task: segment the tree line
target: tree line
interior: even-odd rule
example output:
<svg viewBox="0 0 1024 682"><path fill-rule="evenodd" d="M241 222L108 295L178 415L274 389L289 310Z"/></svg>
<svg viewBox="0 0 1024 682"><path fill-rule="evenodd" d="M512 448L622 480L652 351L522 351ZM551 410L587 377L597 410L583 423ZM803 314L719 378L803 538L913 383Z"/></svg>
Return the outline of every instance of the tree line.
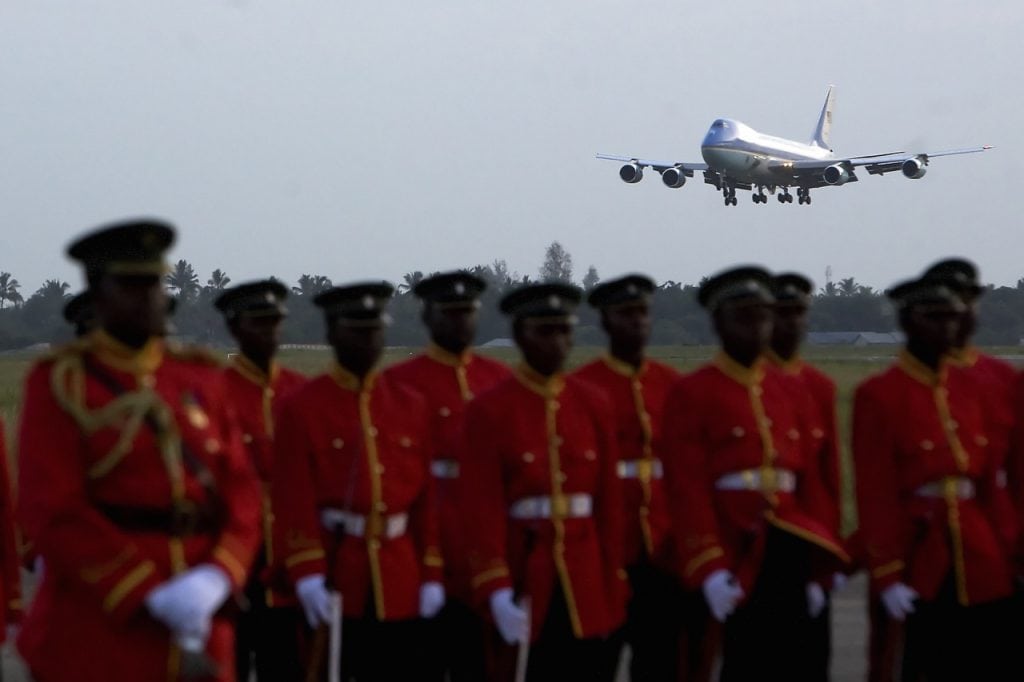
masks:
<svg viewBox="0 0 1024 682"><path fill-rule="evenodd" d="M62 308L72 295L69 283L51 278L25 299L19 283L10 272L0 271L0 351L22 348L41 343L57 343L71 339L71 330L62 317ZM483 298L478 336L481 342L509 336L509 323L498 311L498 300L508 291L523 284L542 281L575 281L588 291L601 282L597 269L590 265L583 277L576 280L571 255L558 241L549 245L536 277L511 271L504 259L465 268L489 283ZM233 280L223 269L215 269L204 282L187 260L176 261L165 281L177 304L173 319L177 335L193 341L218 346L231 344L223 321L212 302ZM848 331L891 332L897 327L893 311L883 293L849 278L834 282L828 275L825 284L816 292L810 318L811 331ZM653 304L654 323L652 343L659 345L695 345L715 342L706 314L697 304L696 293L700 283L684 283L670 280L660 283ZM1024 338L1024 277L1013 287L989 287L981 302L978 342L984 345L1016 345ZM311 300L334 283L322 274L302 274L290 288L289 315L283 334L285 343L323 343L324 335L322 316ZM397 290L389 310L394 322L388 333L389 345L420 346L427 340L419 320L420 304L412 292L416 284L431 273L416 271L405 274L396 284ZM576 342L585 346L604 343L595 312L582 306Z"/></svg>

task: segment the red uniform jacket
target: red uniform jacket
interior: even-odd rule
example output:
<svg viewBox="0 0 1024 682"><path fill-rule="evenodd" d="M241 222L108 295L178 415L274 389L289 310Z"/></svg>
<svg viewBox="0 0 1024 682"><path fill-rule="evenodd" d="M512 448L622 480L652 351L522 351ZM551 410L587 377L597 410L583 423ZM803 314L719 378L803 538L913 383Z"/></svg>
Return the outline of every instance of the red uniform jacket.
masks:
<svg viewBox="0 0 1024 682"><path fill-rule="evenodd" d="M965 371L971 373L983 387L981 398L986 403L985 415L989 422L988 430L989 451L996 460L993 465L996 469L995 488L991 495L992 514L1003 542L1011 553L1015 553L1020 537L1020 524L1014 510L1014 503L1008 485L1008 456L1015 420L1014 409L1014 395L1017 378L1017 373L1013 366L992 356L981 353L972 346L953 354L950 364L951 371Z"/></svg>
<svg viewBox="0 0 1024 682"><path fill-rule="evenodd" d="M952 574L960 604L972 604L1008 596L1012 591L1010 562L989 513L987 494L992 490L997 460L990 451L989 428L981 396L984 386L970 373L942 369L936 374L904 351L896 365L862 383L856 390L853 423L853 447L861 531L873 588L877 592L900 580L910 585L926 600L934 597L945 579ZM970 480L974 493L957 494L956 481ZM923 495L927 487L940 490L940 494Z"/></svg>
<svg viewBox="0 0 1024 682"><path fill-rule="evenodd" d="M6 629L2 626L20 622L22 610L20 571L17 531L14 521L13 506L14 499L9 474L10 463L6 453L6 437L3 420L0 418L0 599L3 605L3 621L0 621L0 642L6 637Z"/></svg>
<svg viewBox="0 0 1024 682"><path fill-rule="evenodd" d="M369 375L363 382L336 364L330 372L309 381L283 401L277 424L272 500L275 517L275 542L292 582L313 574L326 574L343 596L344 616L359 619L371 605L379 620L403 620L418 617L420 584L442 579L443 564L438 545L438 526L429 467L432 455L429 417L422 397L390 376L389 372ZM320 520L325 509L344 511L362 518L363 529L351 528L338 543Z"/></svg>
<svg viewBox="0 0 1024 682"><path fill-rule="evenodd" d="M122 346L100 331L38 363L27 378L19 442L21 522L45 563L44 577L26 618L17 644L36 680L124 681L177 679L178 654L167 628L150 616L142 601L150 590L185 568L208 562L219 566L239 589L258 545L260 500L257 481L242 448L219 367L196 353L174 351L155 338L137 352ZM219 524L177 532L134 526L124 519L148 512L169 518L172 510L183 512L209 504L210 495L196 474L196 460L212 475L221 506ZM217 618L207 649L221 667L219 679L232 680L234 663L232 619ZM120 393L99 375L114 380L129 392ZM149 413L158 424L151 427L142 417Z"/></svg>
<svg viewBox="0 0 1024 682"><path fill-rule="evenodd" d="M670 522L663 484L662 437L664 406L669 387L681 376L677 371L666 365L648 360L638 369L607 355L580 368L574 375L600 389L612 403L619 463L617 473L622 484L625 521L625 537L624 558L628 566L646 559L665 564L669 556Z"/></svg>
<svg viewBox="0 0 1024 682"><path fill-rule="evenodd" d="M460 460L474 590L479 604L486 605L492 592L509 586L532 601L531 635L536 638L544 621L556 585L564 592L574 633L579 639L605 635L621 624L627 591L622 556L623 536L621 492L615 469L617 460L610 408L606 400L591 386L572 376L546 379L523 367L472 402L467 409L463 455ZM548 512L514 519L515 505L531 500L547 500ZM590 510L570 511L571 500L588 500Z"/></svg>
<svg viewBox="0 0 1024 682"><path fill-rule="evenodd" d="M833 503L829 508L830 516L826 520L836 536L840 535L842 494L841 483L841 465L836 420L836 386L832 379L813 366L799 359L785 361L771 352L768 357L774 366L791 380L794 401L806 400L807 404L804 420L804 428L813 456L817 457L821 479Z"/></svg>
<svg viewBox="0 0 1024 682"><path fill-rule="evenodd" d="M827 520L833 503L822 482L817 458L803 420L801 406L793 402L786 378L761 362L747 369L721 354L715 361L680 379L670 391L666 407L665 461L667 489L680 560L679 570L684 583L696 589L713 570L728 569L735 574L749 595L760 569L769 524L793 534L822 550L814 555L815 578L823 581L834 568L849 560ZM721 488L720 479L729 474L752 481L759 476L767 485L738 490ZM773 482L780 469L795 475L796 483L794 491L776 490Z"/></svg>
<svg viewBox="0 0 1024 682"><path fill-rule="evenodd" d="M471 577L464 528L466 510L457 497L461 473L457 460L457 451L467 401L509 376L510 370L501 363L469 353L457 357L432 344L426 352L389 370L396 379L409 385L425 397L432 417L435 459L432 466L438 503L442 553L444 561L446 590L449 596L468 604L472 601Z"/></svg>
<svg viewBox="0 0 1024 682"><path fill-rule="evenodd" d="M242 442L262 484L263 498L262 513L263 549L254 566L250 580L259 582L266 590L267 604L274 607L295 602L283 570L275 560L272 529L273 517L270 506L270 479L273 457L274 421L281 398L305 383L305 376L272 363L269 377L242 354L231 356L231 364L224 370L225 384L239 421Z"/></svg>

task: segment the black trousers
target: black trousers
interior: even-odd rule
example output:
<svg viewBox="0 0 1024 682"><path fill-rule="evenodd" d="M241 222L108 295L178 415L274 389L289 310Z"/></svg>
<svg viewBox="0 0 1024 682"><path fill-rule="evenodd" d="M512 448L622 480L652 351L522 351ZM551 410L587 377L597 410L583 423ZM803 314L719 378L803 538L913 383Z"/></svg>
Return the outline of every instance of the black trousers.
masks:
<svg viewBox="0 0 1024 682"><path fill-rule="evenodd" d="M260 585L246 590L250 608L241 613L236 622L236 679L240 682L249 682L251 672L255 671L258 682L290 682L303 679L303 665L300 654L300 638L305 621L298 607L267 607L264 590Z"/></svg>
<svg viewBox="0 0 1024 682"><path fill-rule="evenodd" d="M626 623L608 642L607 650L609 675L606 679L612 680L624 643L631 647L630 682L675 682L679 681L680 648L684 619L688 614L685 595L681 586L674 576L645 561L628 568L632 596L628 606Z"/></svg>
<svg viewBox="0 0 1024 682"><path fill-rule="evenodd" d="M360 618L343 618L342 628L341 679L345 682L393 682L401 680L419 680L423 671L424 653L424 630L422 620L380 621L373 614Z"/></svg>
<svg viewBox="0 0 1024 682"><path fill-rule="evenodd" d="M485 679L484 636L484 623L477 613L468 606L457 600L449 600L435 618L423 621L425 649L424 667L417 679L426 682L478 682Z"/></svg>
<svg viewBox="0 0 1024 682"><path fill-rule="evenodd" d="M563 592L560 588L555 591L538 638L530 648L526 679L530 682L604 682L613 678L615 672L608 670L607 640L600 638L579 639L574 635L568 610Z"/></svg>
<svg viewBox="0 0 1024 682"><path fill-rule="evenodd" d="M790 682L801 682L820 679L820 656L812 651L814 624L808 613L806 586L810 577L810 546L803 540L772 527L769 531L762 567L753 589L747 599L727 620L724 627L721 682L746 682L750 680L786 680Z"/></svg>
<svg viewBox="0 0 1024 682"><path fill-rule="evenodd" d="M934 600L916 602L915 611L906 621L902 673L903 682L962 680L1024 680L1024 668L1020 661L1020 648L1024 642L1024 626L1019 599L1015 597L969 606L958 605L953 580L948 579Z"/></svg>

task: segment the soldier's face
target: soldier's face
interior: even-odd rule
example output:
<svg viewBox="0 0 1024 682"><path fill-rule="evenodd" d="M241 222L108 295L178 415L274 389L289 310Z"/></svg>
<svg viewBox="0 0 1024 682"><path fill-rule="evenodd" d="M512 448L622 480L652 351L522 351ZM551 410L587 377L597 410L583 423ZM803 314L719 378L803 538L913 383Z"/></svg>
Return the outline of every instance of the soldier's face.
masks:
<svg viewBox="0 0 1024 682"><path fill-rule="evenodd" d="M533 369L542 375L549 376L562 370L572 349L573 341L573 325L567 322L535 322L531 320L524 320L517 325L516 334L516 342L526 363Z"/></svg>
<svg viewBox="0 0 1024 682"><path fill-rule="evenodd" d="M329 324L328 342L333 347L336 358L341 365L358 375L363 376L376 365L382 354L385 340L384 325L368 326L347 324L345 320L339 319Z"/></svg>
<svg viewBox="0 0 1024 682"><path fill-rule="evenodd" d="M432 341L446 350L456 353L461 352L472 345L475 338L479 316L479 308L474 305L469 305L454 307L443 307L429 304L424 311L424 322L428 329Z"/></svg>
<svg viewBox="0 0 1024 682"><path fill-rule="evenodd" d="M93 303L99 325L116 338L131 345L140 345L151 337L163 335L168 307L168 296L158 275L104 275L92 287Z"/></svg>
<svg viewBox="0 0 1024 682"><path fill-rule="evenodd" d="M772 339L771 346L785 358L797 349L805 336L807 330L808 308L801 304L785 304L776 306L774 310L774 318L772 328Z"/></svg>
<svg viewBox="0 0 1024 682"><path fill-rule="evenodd" d="M914 306L907 316L904 330L909 340L931 350L937 354L944 354L955 348L961 326L963 311L952 304L929 304Z"/></svg>
<svg viewBox="0 0 1024 682"><path fill-rule="evenodd" d="M715 313L715 327L725 351L735 359L745 362L751 362L767 350L772 336L773 318L771 307L765 303L753 301L741 301L732 303L725 303Z"/></svg>
<svg viewBox="0 0 1024 682"><path fill-rule="evenodd" d="M241 314L231 326L231 330L243 353L250 358L260 360L268 360L276 354L278 348L283 317L279 315L262 315L256 316Z"/></svg>
<svg viewBox="0 0 1024 682"><path fill-rule="evenodd" d="M647 344L650 336L652 324L649 305L645 302L638 302L627 306L610 308L602 312L602 324L613 345L625 346L635 349L644 348Z"/></svg>

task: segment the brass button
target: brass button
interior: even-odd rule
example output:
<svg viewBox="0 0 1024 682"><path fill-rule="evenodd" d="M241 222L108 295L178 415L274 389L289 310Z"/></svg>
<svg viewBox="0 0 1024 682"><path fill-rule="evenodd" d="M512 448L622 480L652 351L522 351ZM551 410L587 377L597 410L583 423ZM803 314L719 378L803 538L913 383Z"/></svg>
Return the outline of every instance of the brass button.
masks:
<svg viewBox="0 0 1024 682"><path fill-rule="evenodd" d="M344 441L340 438L334 438L332 441L332 447L335 449L342 449L344 445Z"/></svg>
<svg viewBox="0 0 1024 682"><path fill-rule="evenodd" d="M920 446L922 450L928 451L932 451L936 445L931 441L926 439L926 440L921 441Z"/></svg>
<svg viewBox="0 0 1024 682"><path fill-rule="evenodd" d="M207 453L213 454L219 451L220 447L219 441L215 438L210 437L204 443L204 447Z"/></svg>
<svg viewBox="0 0 1024 682"><path fill-rule="evenodd" d="M765 417L762 422L764 426L769 427L769 428L773 426L773 422L770 418L766 417Z"/></svg>
<svg viewBox="0 0 1024 682"><path fill-rule="evenodd" d="M596 460L597 456L596 452L589 449L585 451L584 456L586 460L591 461Z"/></svg>
<svg viewBox="0 0 1024 682"><path fill-rule="evenodd" d="M979 446L984 447L988 445L989 441L986 436L980 434L975 436L975 443Z"/></svg>
<svg viewBox="0 0 1024 682"><path fill-rule="evenodd" d="M407 448L411 447L412 442L411 438L407 437L402 437L399 442L402 447Z"/></svg>
<svg viewBox="0 0 1024 682"><path fill-rule="evenodd" d="M816 439L820 439L824 438L824 431L820 428L813 428L811 434Z"/></svg>
<svg viewBox="0 0 1024 682"><path fill-rule="evenodd" d="M800 439L800 434L797 429L793 428L788 431L788 435L790 439L795 441Z"/></svg>
<svg viewBox="0 0 1024 682"><path fill-rule="evenodd" d="M955 419L950 419L947 423L947 427L951 430L956 430L958 427L958 423Z"/></svg>
<svg viewBox="0 0 1024 682"><path fill-rule="evenodd" d="M145 374L140 376L138 380L140 385L146 388L151 388L155 387L156 383L155 375L150 374Z"/></svg>
<svg viewBox="0 0 1024 682"><path fill-rule="evenodd" d="M451 409L446 406L442 406L439 410L439 415L443 417L448 417L452 414Z"/></svg>
<svg viewBox="0 0 1024 682"><path fill-rule="evenodd" d="M369 545L372 550L379 550L381 546L381 541L375 538L370 540Z"/></svg>
<svg viewBox="0 0 1024 682"><path fill-rule="evenodd" d="M567 476L565 472L559 471L557 475L557 478L560 483L565 483L567 480Z"/></svg>
<svg viewBox="0 0 1024 682"><path fill-rule="evenodd" d="M272 388L269 388L265 389L265 394L268 398L272 398L276 395L274 390Z"/></svg>
<svg viewBox="0 0 1024 682"><path fill-rule="evenodd" d="M743 437L746 433L744 428L740 426L734 426L731 431L733 436L739 438Z"/></svg>
<svg viewBox="0 0 1024 682"><path fill-rule="evenodd" d="M529 463L533 462L535 458L534 454L530 452L525 452L527 453L523 453L522 457L523 461Z"/></svg>
<svg viewBox="0 0 1024 682"><path fill-rule="evenodd" d="M253 439L252 435L248 433L244 433L242 436L242 442L247 445L252 443Z"/></svg>
<svg viewBox="0 0 1024 682"><path fill-rule="evenodd" d="M376 508L378 512L382 513L386 512L388 508L386 503L382 501L377 503Z"/></svg>
<svg viewBox="0 0 1024 682"><path fill-rule="evenodd" d="M561 446L564 442L563 438L557 435L552 437L552 443L556 446Z"/></svg>
<svg viewBox="0 0 1024 682"><path fill-rule="evenodd" d="M368 434L372 437L376 438L378 435L378 429L374 426L370 426L368 429Z"/></svg>
<svg viewBox="0 0 1024 682"><path fill-rule="evenodd" d="M382 474L385 472L385 468L383 464L377 464L375 470L377 474Z"/></svg>
<svg viewBox="0 0 1024 682"><path fill-rule="evenodd" d="M760 385L756 385L752 387L751 392L756 396L761 396L763 393L763 389Z"/></svg>

